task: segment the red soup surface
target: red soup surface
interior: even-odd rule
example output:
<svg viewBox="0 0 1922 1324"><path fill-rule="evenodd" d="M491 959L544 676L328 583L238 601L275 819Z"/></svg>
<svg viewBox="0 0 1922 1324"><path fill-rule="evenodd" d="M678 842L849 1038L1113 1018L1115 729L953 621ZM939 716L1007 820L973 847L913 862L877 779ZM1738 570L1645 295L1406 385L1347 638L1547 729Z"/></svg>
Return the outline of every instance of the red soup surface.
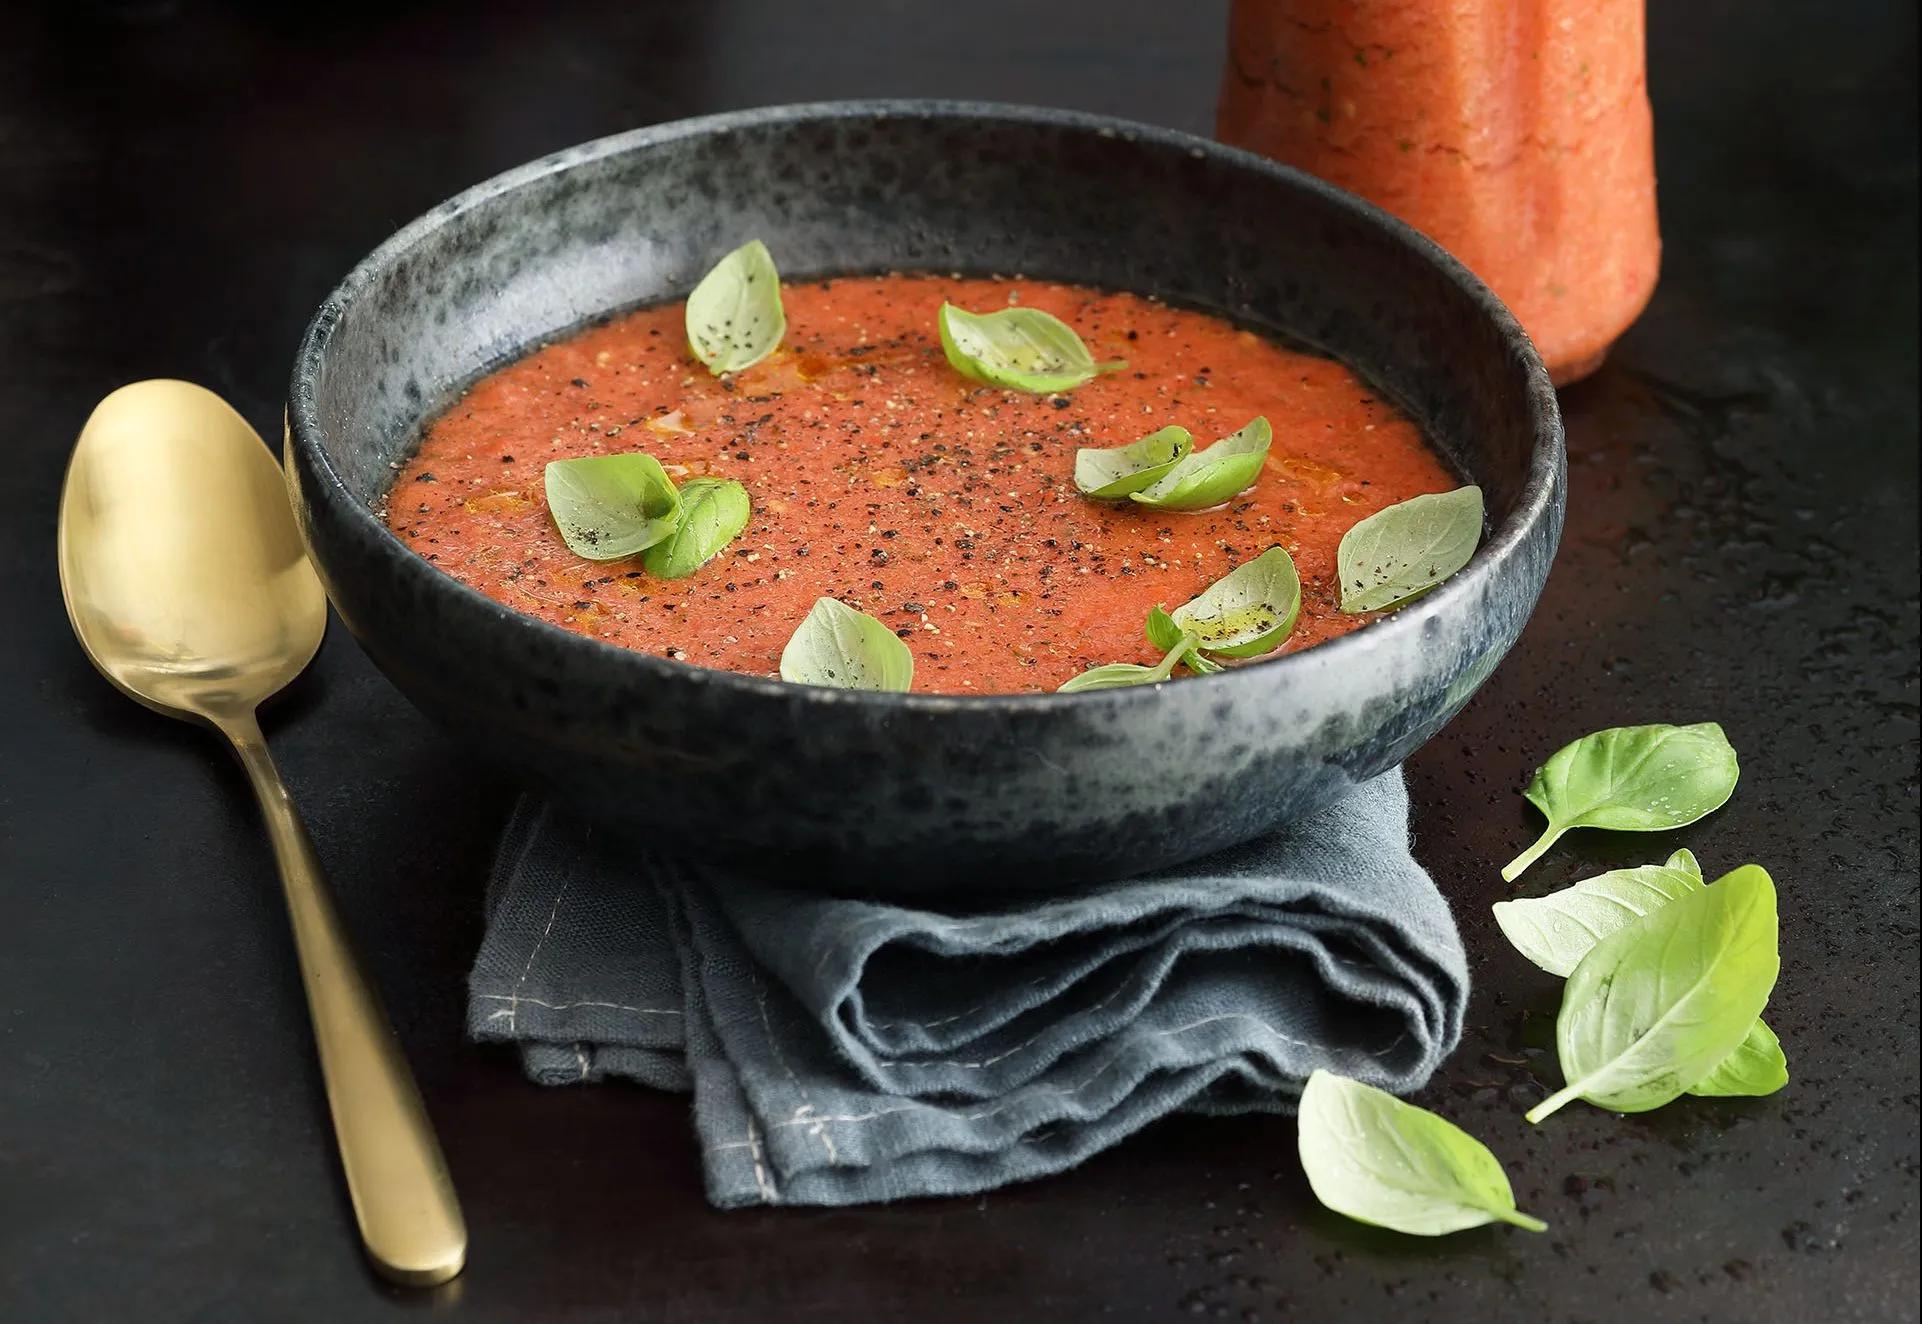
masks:
<svg viewBox="0 0 1922 1324"><path fill-rule="evenodd" d="M545 346L477 383L432 423L390 493L387 522L420 555L493 599L584 635L697 665L775 676L782 648L818 597L835 597L896 629L915 655L915 690L957 693L1051 691L1092 664L1158 661L1142 630L1150 606L1176 607L1269 546L1285 546L1301 572L1302 610L1286 652L1334 638L1370 619L1339 612L1335 559L1340 536L1359 519L1403 499L1459 485L1409 420L1337 361L1291 350L1216 317L1133 294L1038 282L895 275L784 285L788 330L780 351L731 379L715 378L689 355L682 304L643 310ZM544 505L543 465L555 458L648 451L679 481L701 474L740 480L750 492L754 513L742 536L689 578L660 580L630 561L585 561L566 548ZM1171 423L1190 429L1198 450L1259 416L1273 424L1274 442L1256 485L1222 507L1192 514L1093 502L1071 480L1077 448L1122 446ZM1125 359L1128 366L1063 395L1041 396L987 387L961 377L944 359L935 320L943 299L979 313L1019 303L1056 314L1079 333L1097 360Z"/></svg>

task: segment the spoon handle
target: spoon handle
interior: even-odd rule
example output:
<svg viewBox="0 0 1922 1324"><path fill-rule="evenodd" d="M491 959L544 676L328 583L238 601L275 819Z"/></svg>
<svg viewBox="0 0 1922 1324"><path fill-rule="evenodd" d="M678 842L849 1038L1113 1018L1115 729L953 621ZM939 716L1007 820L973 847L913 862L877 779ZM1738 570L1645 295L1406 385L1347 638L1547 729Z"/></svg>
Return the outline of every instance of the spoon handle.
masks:
<svg viewBox="0 0 1922 1324"><path fill-rule="evenodd" d="M364 1245L380 1275L399 1283L428 1287L455 1277L464 1265L467 1233L451 1177L411 1073L373 987L355 955L309 839L269 753L252 712L219 722L233 743L259 801L279 867L345 1177Z"/></svg>

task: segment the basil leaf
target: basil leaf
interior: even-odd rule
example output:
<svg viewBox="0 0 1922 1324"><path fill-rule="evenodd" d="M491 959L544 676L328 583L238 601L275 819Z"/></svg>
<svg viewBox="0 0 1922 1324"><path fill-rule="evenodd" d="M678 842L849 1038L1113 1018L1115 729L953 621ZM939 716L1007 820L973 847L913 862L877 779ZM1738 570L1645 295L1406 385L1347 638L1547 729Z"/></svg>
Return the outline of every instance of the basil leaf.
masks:
<svg viewBox="0 0 1922 1324"><path fill-rule="evenodd" d="M1146 636L1151 645L1164 651L1174 648L1182 638L1183 630L1161 606L1157 605L1150 610L1145 627ZM1223 667L1202 654L1198 647L1191 646L1180 661L1196 674L1201 675L1219 673Z"/></svg>
<svg viewBox="0 0 1922 1324"><path fill-rule="evenodd" d="M1707 1076L1686 1091L1691 1095L1709 1097L1764 1096L1778 1091L1788 1084L1789 1073L1785 1054L1775 1033L1763 1020L1757 1019L1740 1045Z"/></svg>
<svg viewBox="0 0 1922 1324"><path fill-rule="evenodd" d="M1694 822L1723 805L1731 796L1739 775L1737 757L1718 723L1703 723L1687 726L1655 725L1615 728L1588 735L1558 750L1535 774L1524 795L1545 814L1549 823L1539 839L1502 870L1502 877L1511 882L1570 828L1587 827L1634 831L1666 830Z"/></svg>
<svg viewBox="0 0 1922 1324"><path fill-rule="evenodd" d="M1285 548L1274 547L1241 565L1169 615L1177 628L1195 633L1204 651L1228 657L1243 658L1263 655L1277 649L1293 629L1300 610L1300 582L1296 568Z"/></svg>
<svg viewBox="0 0 1922 1324"><path fill-rule="evenodd" d="M737 481L697 477L680 488L681 512L679 522L671 536L644 551L643 564L649 573L669 580L689 576L717 554L744 529L751 515L751 503L746 488Z"/></svg>
<svg viewBox="0 0 1922 1324"><path fill-rule="evenodd" d="M1074 481L1080 493L1098 500L1119 500L1152 484L1168 472L1192 450L1192 437L1186 428L1170 425L1125 446L1114 448L1084 448L1076 451Z"/></svg>
<svg viewBox="0 0 1922 1324"><path fill-rule="evenodd" d="M1267 418L1258 416L1241 429L1180 460L1174 468L1146 489L1128 494L1130 500L1158 509L1178 511L1202 510L1222 504L1250 487L1259 475L1273 437Z"/></svg>
<svg viewBox="0 0 1922 1324"><path fill-rule="evenodd" d="M1191 632L1179 635L1160 662L1152 667L1126 663L1104 665L1089 669L1058 687L1056 693L1074 693L1160 683L1170 679L1175 666L1195 647L1196 637Z"/></svg>
<svg viewBox="0 0 1922 1324"><path fill-rule="evenodd" d="M1309 1077L1299 1102L1298 1141L1301 1162L1316 1197L1327 1207L1358 1221L1415 1235L1435 1236L1499 1221L1540 1233L1548 1224L1517 1210L1511 1186L1499 1162L1485 1146L1449 1121L1368 1085L1317 1069Z"/></svg>
<svg viewBox="0 0 1922 1324"><path fill-rule="evenodd" d="M681 507L678 491L659 463L649 454L636 452L550 461L544 468L544 485L549 512L568 547L580 557L596 561L617 560L635 555L671 537L678 523Z"/></svg>
<svg viewBox="0 0 1922 1324"><path fill-rule="evenodd" d="M1420 495L1388 507L1358 522L1345 533L1338 547L1337 567L1341 592L1341 611L1352 613L1383 610L1407 603L1459 571L1471 559L1482 534L1483 499L1480 487L1471 485L1445 493Z"/></svg>
<svg viewBox="0 0 1922 1324"><path fill-rule="evenodd" d="M835 599L820 597L783 649L780 661L780 676L788 682L846 689L905 692L911 689L914 661L908 646L882 622Z"/></svg>
<svg viewBox="0 0 1922 1324"><path fill-rule="evenodd" d="M726 255L701 279L687 299L685 320L690 349L714 375L737 372L763 360L777 348L787 328L776 266L765 244L757 238Z"/></svg>
<svg viewBox="0 0 1922 1324"><path fill-rule="evenodd" d="M1499 926L1514 947L1537 966L1565 978L1596 943L1639 917L1705 886L1698 863L1688 850L1679 850L1663 865L1611 871L1541 898L1495 903L1493 910ZM1759 1018L1742 1044L1703 1081L1687 1090L1690 1094L1763 1095L1781 1089L1788 1081L1786 1057L1774 1032Z"/></svg>
<svg viewBox="0 0 1922 1324"><path fill-rule="evenodd" d="M1170 677L1161 673L1159 668L1127 663L1096 666L1081 673L1058 687L1057 693L1077 693L1157 683Z"/></svg>
<svg viewBox="0 0 1922 1324"><path fill-rule="evenodd" d="M1759 866L1745 865L1718 881L1634 920L1602 940L1577 965L1565 987L1557 1028L1558 1054L1567 1085L1526 1113L1536 1123L1577 1097L1616 1112L1638 1112L1660 1107L1707 1078L1742 1044L1765 1005L1780 970L1775 886Z"/></svg>
<svg viewBox="0 0 1922 1324"><path fill-rule="evenodd" d="M1097 364L1077 334L1062 321L1038 309L1017 306L978 315L944 301L938 317L939 336L948 361L962 376L994 386L1044 395L1074 389L1101 374L1127 366L1121 361Z"/></svg>
<svg viewBox="0 0 1922 1324"><path fill-rule="evenodd" d="M1638 918L1704 886L1698 863L1689 851L1677 851L1666 864L1610 871L1543 897L1496 902L1492 913L1505 936L1524 957L1548 973L1566 978L1580 961L1600 940Z"/></svg>

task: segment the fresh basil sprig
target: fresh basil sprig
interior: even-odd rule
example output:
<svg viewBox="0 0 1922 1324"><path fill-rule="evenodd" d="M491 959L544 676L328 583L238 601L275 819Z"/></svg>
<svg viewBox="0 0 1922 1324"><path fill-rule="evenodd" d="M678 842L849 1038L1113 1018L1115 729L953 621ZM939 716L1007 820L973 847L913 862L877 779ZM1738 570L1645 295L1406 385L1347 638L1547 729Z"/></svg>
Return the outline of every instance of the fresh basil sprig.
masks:
<svg viewBox="0 0 1922 1324"><path fill-rule="evenodd" d="M619 560L642 552L670 538L679 522L682 502L674 484L652 455L636 452L549 461L544 468L544 485L549 512L568 547L578 556L595 561Z"/></svg>
<svg viewBox="0 0 1922 1324"><path fill-rule="evenodd" d="M1080 493L1097 500L1121 500L1149 486L1165 475L1192 451L1192 435L1181 426L1168 426L1125 446L1114 448L1084 448L1076 451L1074 481Z"/></svg>
<svg viewBox="0 0 1922 1324"><path fill-rule="evenodd" d="M901 692L911 690L914 662L908 646L880 621L833 598L820 597L784 647L780 662L781 678L790 682L835 688Z"/></svg>
<svg viewBox="0 0 1922 1324"><path fill-rule="evenodd" d="M1267 419L1259 415L1242 428L1203 449L1189 453L1149 487L1129 494L1130 500L1161 510L1190 511L1207 509L1224 503L1253 485L1260 473L1272 440L1272 429Z"/></svg>
<svg viewBox="0 0 1922 1324"><path fill-rule="evenodd" d="M1483 1144L1447 1120L1368 1085L1317 1069L1310 1076L1300 1097L1298 1127L1299 1156L1314 1193L1325 1206L1359 1221L1415 1235L1434 1236L1501 1221L1534 1232L1546 1231L1547 1223L1519 1211L1509 1182L1498 1160Z"/></svg>
<svg viewBox="0 0 1922 1324"><path fill-rule="evenodd" d="M1483 497L1480 487L1470 485L1449 492L1420 495L1388 507L1358 522L1345 533L1338 547L1337 561L1342 611L1352 613L1382 610L1402 605L1434 587L1468 564L1481 538L1483 518Z"/></svg>
<svg viewBox="0 0 1922 1324"><path fill-rule="evenodd" d="M938 316L939 335L947 361L964 377L991 385L1040 395L1077 389L1100 374L1125 368L1125 361L1097 363L1077 334L1063 322L1040 309L1012 307L978 315L944 301Z"/></svg>
<svg viewBox="0 0 1922 1324"><path fill-rule="evenodd" d="M778 272L768 248L757 238L724 256L698 283L686 302L685 324L691 352L715 375L741 371L764 359L777 348L787 329Z"/></svg>
<svg viewBox="0 0 1922 1324"><path fill-rule="evenodd" d="M1129 663L1110 664L1094 667L1072 678L1057 689L1056 693L1075 693L1160 683L1170 679L1174 669L1195 647L1198 641L1193 633L1182 633L1160 662L1152 667Z"/></svg>
<svg viewBox="0 0 1922 1324"><path fill-rule="evenodd" d="M643 552L643 563L648 572L667 580L689 576L717 554L745 528L751 514L751 503L746 488L738 481L696 477L680 488L681 511L677 527L669 537Z"/></svg>
<svg viewBox="0 0 1922 1324"><path fill-rule="evenodd" d="M1241 658L1259 656L1276 650L1291 632L1299 615L1301 597L1299 575L1288 552L1277 545L1241 565L1165 617L1176 630L1195 633L1201 650L1219 656ZM1151 640L1155 637L1155 623L1151 617L1149 631Z"/></svg>
<svg viewBox="0 0 1922 1324"><path fill-rule="evenodd" d="M1567 978L1598 942L1637 919L1705 886L1699 865L1688 850L1676 851L1665 864L1611 871L1542 897L1494 903L1494 915L1505 936L1522 955L1547 972ZM1770 1094L1786 1086L1789 1078L1786 1056L1774 1031L1758 1018L1745 1039L1711 1074L1685 1091L1693 1095L1754 1096Z"/></svg>
<svg viewBox="0 0 1922 1324"><path fill-rule="evenodd" d="M1565 987L1557 1027L1557 1050L1566 1085L1527 1113L1528 1121L1539 1122L1577 1097L1613 1111L1642 1112L1664 1105L1707 1078L1746 1041L1780 973L1776 892L1767 872L1747 864L1719 880L1640 917L1601 940L1576 966Z"/></svg>
<svg viewBox="0 0 1922 1324"><path fill-rule="evenodd" d="M1558 750L1538 771L1523 794L1545 814L1549 823L1539 839L1501 870L1503 879L1512 881L1572 827L1636 831L1666 830L1692 823L1720 807L1731 797L1739 775L1737 757L1718 723L1703 723L1687 726L1655 725L1615 728L1588 735Z"/></svg>

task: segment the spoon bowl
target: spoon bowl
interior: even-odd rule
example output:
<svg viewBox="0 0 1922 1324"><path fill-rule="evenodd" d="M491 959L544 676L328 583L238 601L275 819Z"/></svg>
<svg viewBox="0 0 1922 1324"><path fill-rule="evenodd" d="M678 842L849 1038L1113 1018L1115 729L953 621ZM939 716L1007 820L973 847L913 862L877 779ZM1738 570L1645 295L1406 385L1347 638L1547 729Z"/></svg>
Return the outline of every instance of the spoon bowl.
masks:
<svg viewBox="0 0 1922 1324"><path fill-rule="evenodd" d="M379 1273L401 1284L427 1286L450 1280L464 1265L467 1232L447 1168L412 1077L379 1001L353 950L303 826L267 750L254 709L293 680L312 658L325 634L326 600L296 531L280 470L258 435L223 399L191 383L154 379L125 386L102 401L83 429L70 462L59 514L58 561L63 594L75 633L92 663L124 693L164 715L211 724L229 738L259 802L279 867L343 1169L364 1246Z"/></svg>
<svg viewBox="0 0 1922 1324"><path fill-rule="evenodd" d="M78 438L62 497L58 543L60 578L71 623L88 658L127 695L169 716L206 721L249 710L287 685L310 662L324 635L327 602L291 519L279 467L254 431L220 396L185 381L151 380L122 387L100 402Z"/></svg>

